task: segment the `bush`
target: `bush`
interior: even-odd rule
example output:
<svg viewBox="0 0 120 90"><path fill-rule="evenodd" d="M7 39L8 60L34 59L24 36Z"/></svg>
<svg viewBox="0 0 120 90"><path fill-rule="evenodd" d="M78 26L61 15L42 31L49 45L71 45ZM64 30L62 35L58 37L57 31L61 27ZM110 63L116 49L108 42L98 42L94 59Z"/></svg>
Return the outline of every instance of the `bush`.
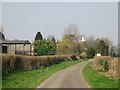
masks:
<svg viewBox="0 0 120 90"><path fill-rule="evenodd" d="M13 64L16 62L14 62L16 58L15 56L10 56L12 55L6 56L7 55L2 55L2 73L5 74L3 73L8 73L12 70L15 69L15 65Z"/></svg>
<svg viewBox="0 0 120 90"><path fill-rule="evenodd" d="M104 59L100 59L99 61L98 59L99 66L100 64L103 68L103 69L105 72L109 70L109 68L108 61Z"/></svg>
<svg viewBox="0 0 120 90"><path fill-rule="evenodd" d="M29 70L33 67L31 67L31 62L32 60L31 59L35 60L35 58L33 57L26 56L22 58L23 64L23 70Z"/></svg>
<svg viewBox="0 0 120 90"><path fill-rule="evenodd" d="M52 41L46 40L38 40L34 42L34 47L36 51L37 55L37 56L50 55L54 55L56 50L55 51L56 47L55 45Z"/></svg>
<svg viewBox="0 0 120 90"><path fill-rule="evenodd" d="M14 68L17 69L22 69L23 67L23 60L22 56L14 56L16 57L14 61Z"/></svg>
<svg viewBox="0 0 120 90"><path fill-rule="evenodd" d="M109 70L109 66L107 61L104 61L103 66L105 72Z"/></svg>
<svg viewBox="0 0 120 90"><path fill-rule="evenodd" d="M35 60L31 60L31 68L34 69L39 69L40 68L40 64L38 60L36 58Z"/></svg>
<svg viewBox="0 0 120 90"><path fill-rule="evenodd" d="M120 78L119 74L120 75L119 73L120 71L119 72L120 68L119 70L120 66L120 60L119 62L120 58L114 58L110 61L109 65L110 65L109 71L107 73L109 74Z"/></svg>
<svg viewBox="0 0 120 90"><path fill-rule="evenodd" d="M105 71L105 72L109 70L110 66L109 64L112 58L109 56L96 56L95 58L94 56L93 64L96 69Z"/></svg>
<svg viewBox="0 0 120 90"><path fill-rule="evenodd" d="M120 59L120 58L113 58L109 56L98 56L100 57L97 56L95 57L94 58L93 63L93 67L97 69L98 70L102 70L106 72L106 74L112 75L116 77L120 76L118 75L119 71L118 67L119 69L120 67L119 63L118 65L119 62L118 62Z"/></svg>

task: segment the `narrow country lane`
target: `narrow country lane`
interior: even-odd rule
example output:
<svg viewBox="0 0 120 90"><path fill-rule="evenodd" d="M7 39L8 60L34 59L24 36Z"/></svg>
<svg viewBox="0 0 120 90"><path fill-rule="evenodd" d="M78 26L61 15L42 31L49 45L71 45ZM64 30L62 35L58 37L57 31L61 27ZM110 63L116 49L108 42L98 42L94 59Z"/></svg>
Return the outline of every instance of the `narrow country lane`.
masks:
<svg viewBox="0 0 120 90"><path fill-rule="evenodd" d="M88 86L84 79L82 74L82 70L87 63L91 61L91 60L83 62L80 63L67 68L54 74L45 81L39 86L36 88L88 88Z"/></svg>

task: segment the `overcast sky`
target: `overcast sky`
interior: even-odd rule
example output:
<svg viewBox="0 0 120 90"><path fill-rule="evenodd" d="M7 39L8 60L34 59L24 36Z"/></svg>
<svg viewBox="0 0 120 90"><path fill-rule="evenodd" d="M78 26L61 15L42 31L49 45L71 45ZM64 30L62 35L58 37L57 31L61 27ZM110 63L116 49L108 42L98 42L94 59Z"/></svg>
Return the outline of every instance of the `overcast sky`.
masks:
<svg viewBox="0 0 120 90"><path fill-rule="evenodd" d="M80 34L82 34L86 36L90 36L93 35L97 38L102 37L106 37L112 40L114 44L117 44L118 34L118 3L116 2L95 2L73 2L69 3L61 2L41 3L43 2L22 2L12 3L4 2L2 8L3 12L2 13L3 17L1 18L0 19L1 21L3 18L2 25L3 23L4 33L5 34L7 39L27 39L33 41L36 33L39 31L41 32L44 37L47 37L48 35L52 35L56 37L56 39L60 39L62 38L62 34L64 31L64 27L65 27L71 23L76 24L78 25ZM1 8L1 4L0 6Z"/></svg>

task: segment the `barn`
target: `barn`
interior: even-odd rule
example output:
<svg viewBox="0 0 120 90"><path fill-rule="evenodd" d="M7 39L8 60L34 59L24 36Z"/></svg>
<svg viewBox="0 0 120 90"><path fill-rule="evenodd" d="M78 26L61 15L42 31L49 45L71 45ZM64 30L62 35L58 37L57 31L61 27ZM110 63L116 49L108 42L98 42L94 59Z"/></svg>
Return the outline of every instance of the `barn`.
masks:
<svg viewBox="0 0 120 90"><path fill-rule="evenodd" d="M4 40L4 42L3 40L1 44L0 42L2 49L2 53L5 54L18 54L22 55L29 54L31 55L32 48L31 43L27 40Z"/></svg>
<svg viewBox="0 0 120 90"><path fill-rule="evenodd" d="M13 54L26 55L31 55L32 51L32 45L30 41L28 40L6 40L6 39L1 36L3 36L1 32L0 43L0 53L7 54Z"/></svg>

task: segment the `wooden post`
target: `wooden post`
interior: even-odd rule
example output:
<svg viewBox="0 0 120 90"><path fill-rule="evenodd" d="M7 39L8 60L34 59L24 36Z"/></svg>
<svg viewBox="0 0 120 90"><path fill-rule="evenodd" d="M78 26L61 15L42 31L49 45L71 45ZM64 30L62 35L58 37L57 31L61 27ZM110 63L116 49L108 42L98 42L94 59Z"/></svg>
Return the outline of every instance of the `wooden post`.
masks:
<svg viewBox="0 0 120 90"><path fill-rule="evenodd" d="M8 49L7 50L8 54L11 54L11 46L12 45L8 44Z"/></svg>
<svg viewBox="0 0 120 90"><path fill-rule="evenodd" d="M15 45L15 53L16 55L16 50L17 48L15 43Z"/></svg>
<svg viewBox="0 0 120 90"><path fill-rule="evenodd" d="M23 43L23 55L25 55L25 43Z"/></svg>
<svg viewBox="0 0 120 90"><path fill-rule="evenodd" d="M31 54L32 52L32 45L30 43L30 55L33 55Z"/></svg>

